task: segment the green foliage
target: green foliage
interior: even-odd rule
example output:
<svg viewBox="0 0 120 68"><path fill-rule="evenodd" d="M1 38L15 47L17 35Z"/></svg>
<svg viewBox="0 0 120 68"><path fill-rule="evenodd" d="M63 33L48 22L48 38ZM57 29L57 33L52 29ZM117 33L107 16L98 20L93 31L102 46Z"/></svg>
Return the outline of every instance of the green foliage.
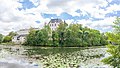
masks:
<svg viewBox="0 0 120 68"><path fill-rule="evenodd" d="M113 27L115 32L118 33L120 33L120 18L118 16L115 21L112 23L114 23Z"/></svg>
<svg viewBox="0 0 120 68"><path fill-rule="evenodd" d="M26 39L27 39L25 43L25 44L32 45L36 44L36 42L37 42L35 37L36 35L36 31L32 28L30 28L29 33L30 34L28 34Z"/></svg>
<svg viewBox="0 0 120 68"><path fill-rule="evenodd" d="M113 26L115 30L114 29L114 33L106 33L107 39L114 45L109 45L107 46L108 50L107 51L110 55L110 56L102 60L102 62L106 63L104 64L109 64L115 68L120 68L120 18L117 17L115 21L114 22L114 26Z"/></svg>
<svg viewBox="0 0 120 68"><path fill-rule="evenodd" d="M110 56L102 60L102 62L106 63L104 64L109 64L115 68L120 68L120 45L118 46L111 45L107 45L108 50L106 51L109 52Z"/></svg>
<svg viewBox="0 0 120 68"><path fill-rule="evenodd" d="M11 36L12 37L17 35L17 33L16 33L12 31L13 32L11 32L6 36Z"/></svg>
<svg viewBox="0 0 120 68"><path fill-rule="evenodd" d="M69 26L65 23L60 23L58 28L56 30L52 31L51 30L49 26L45 26L43 29L35 31L36 30L30 29L29 36L28 34L26 44L31 45L38 45L53 46L67 46L74 47L72 46L78 47L93 46L104 45L108 44L106 43L106 39L104 39L104 36L97 30L91 29L86 27L82 27L82 25L78 24L70 24Z"/></svg>
<svg viewBox="0 0 120 68"><path fill-rule="evenodd" d="M58 46L59 44L58 37L59 39L58 34L56 31L52 31L52 41L53 45L52 43L53 46Z"/></svg>
<svg viewBox="0 0 120 68"><path fill-rule="evenodd" d="M111 43L115 45L116 44L120 44L120 33L106 33L106 35L108 39Z"/></svg>
<svg viewBox="0 0 120 68"><path fill-rule="evenodd" d="M65 44L64 39L65 41L65 37L66 27L67 27L66 23L60 23L58 28L57 31L58 35L59 45L62 46Z"/></svg>
<svg viewBox="0 0 120 68"><path fill-rule="evenodd" d="M102 34L100 38L100 44L104 45L108 44L107 38L108 37L104 35L106 34Z"/></svg>
<svg viewBox="0 0 120 68"><path fill-rule="evenodd" d="M50 44L50 39L49 41L50 35L49 37L50 30L49 26L45 26L43 29L39 30L35 30L32 28L31 27L28 35L27 34L27 39L25 43L27 45L46 45Z"/></svg>
<svg viewBox="0 0 120 68"><path fill-rule="evenodd" d="M4 43L9 42L13 39L12 38L11 36L5 36L3 40Z"/></svg>
<svg viewBox="0 0 120 68"><path fill-rule="evenodd" d="M3 35L1 33L0 35L0 43L2 43L3 39Z"/></svg>
<svg viewBox="0 0 120 68"><path fill-rule="evenodd" d="M2 42L7 43L12 41L12 37L18 34L16 33L12 31L13 32L11 32L6 36L4 37Z"/></svg>

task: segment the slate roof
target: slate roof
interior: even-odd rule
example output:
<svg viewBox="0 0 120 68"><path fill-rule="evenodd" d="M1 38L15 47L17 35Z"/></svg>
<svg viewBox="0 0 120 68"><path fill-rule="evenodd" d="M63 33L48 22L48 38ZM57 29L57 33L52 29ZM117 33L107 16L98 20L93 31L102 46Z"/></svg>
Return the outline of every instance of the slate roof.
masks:
<svg viewBox="0 0 120 68"><path fill-rule="evenodd" d="M23 34L22 35L18 35L14 36L15 39L16 37L18 41L20 37L26 37L27 34Z"/></svg>
<svg viewBox="0 0 120 68"><path fill-rule="evenodd" d="M64 22L60 19L51 19L49 23L56 23L54 22L59 23Z"/></svg>

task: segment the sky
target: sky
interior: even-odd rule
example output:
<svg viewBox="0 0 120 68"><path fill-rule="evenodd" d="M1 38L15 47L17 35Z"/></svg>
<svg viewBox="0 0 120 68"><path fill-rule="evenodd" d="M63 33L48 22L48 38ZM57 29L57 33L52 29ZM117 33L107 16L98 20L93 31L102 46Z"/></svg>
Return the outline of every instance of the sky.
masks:
<svg viewBox="0 0 120 68"><path fill-rule="evenodd" d="M102 32L104 32L111 31L112 29L111 25L113 25L113 21L114 21L116 17L120 17L120 0L0 0L0 33L6 35L11 31L16 31L20 29L26 29L31 27L38 28L42 28L44 24L44 23L48 23L51 20L49 19L59 18L66 21L69 24L74 23L78 23L84 25L82 26L87 26L87 27L99 30Z"/></svg>

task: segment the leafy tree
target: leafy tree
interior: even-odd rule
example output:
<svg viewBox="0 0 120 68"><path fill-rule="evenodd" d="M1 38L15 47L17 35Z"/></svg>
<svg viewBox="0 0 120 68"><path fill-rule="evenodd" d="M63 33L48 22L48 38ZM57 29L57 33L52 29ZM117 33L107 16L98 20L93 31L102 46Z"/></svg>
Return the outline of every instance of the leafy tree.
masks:
<svg viewBox="0 0 120 68"><path fill-rule="evenodd" d="M120 68L120 46L107 45L108 50L107 51L110 55L110 56L102 60L102 62L106 63L104 64L109 64L115 68Z"/></svg>
<svg viewBox="0 0 120 68"><path fill-rule="evenodd" d="M114 23L113 27L115 32L118 33L120 33L120 17L117 17L115 21L112 23Z"/></svg>
<svg viewBox="0 0 120 68"><path fill-rule="evenodd" d="M7 42L11 42L12 41L12 37L18 34L16 33L12 31L13 32L11 32L6 36L3 38L3 42L6 43Z"/></svg>
<svg viewBox="0 0 120 68"><path fill-rule="evenodd" d="M58 29L57 30L59 38L59 45L61 46L65 44L64 42L65 38L65 33L67 25L66 23L61 22L59 25Z"/></svg>
<svg viewBox="0 0 120 68"><path fill-rule="evenodd" d="M45 45L45 41L44 36L45 36L42 30L38 30L38 32L37 30L35 36L36 44L33 45Z"/></svg>
<svg viewBox="0 0 120 68"><path fill-rule="evenodd" d="M50 35L50 30L49 26L44 26L44 28L40 30L35 30L32 28L30 28L30 31L28 35L27 34L27 39L25 43L27 45L49 45L50 44L49 40L50 41L49 39L50 37L49 33Z"/></svg>
<svg viewBox="0 0 120 68"><path fill-rule="evenodd" d="M65 36L65 46L79 46L80 44L80 40L78 36L79 29L79 25L77 24L70 24L70 26L66 29Z"/></svg>
<svg viewBox="0 0 120 68"><path fill-rule="evenodd" d="M93 30L92 35L93 35L92 40L92 45L100 45L100 32L95 30Z"/></svg>
<svg viewBox="0 0 120 68"><path fill-rule="evenodd" d="M3 35L1 33L0 35L0 43L2 43L3 39Z"/></svg>
<svg viewBox="0 0 120 68"><path fill-rule="evenodd" d="M26 39L25 44L29 45L33 45L36 44L36 39L35 38L36 34L35 36L36 32L33 28L30 28L29 33L26 38L27 40Z"/></svg>
<svg viewBox="0 0 120 68"><path fill-rule="evenodd" d="M59 39L58 34L56 31L52 31L52 40L53 46L58 46L59 44L58 37Z"/></svg>
<svg viewBox="0 0 120 68"><path fill-rule="evenodd" d="M100 44L103 45L107 45L108 44L107 37L107 35L106 37L104 33L102 34L101 35L100 40Z"/></svg>
<svg viewBox="0 0 120 68"><path fill-rule="evenodd" d="M81 37L82 43L81 41L81 46L85 46L88 45L88 39L89 33L86 29L82 29L81 33Z"/></svg>
<svg viewBox="0 0 120 68"><path fill-rule="evenodd" d="M11 36L5 36L3 40L3 42L6 42L4 43L9 42L13 39L12 38Z"/></svg>
<svg viewBox="0 0 120 68"><path fill-rule="evenodd" d="M43 26L45 27L41 30L42 34L43 45L50 45L51 43L49 39L51 38L51 30L49 26L47 25L45 26Z"/></svg>
<svg viewBox="0 0 120 68"><path fill-rule="evenodd" d="M44 26L44 28L40 30L37 30L37 31L32 28L31 28L28 37L27 35L27 39L26 44L31 45L39 45L54 46L78 46L76 47L84 46L82 47L86 46L90 46L101 45L105 45L105 41L106 41L101 33L97 30L91 29L86 27L82 27L82 25L78 24L70 24L69 26L65 23L61 22L56 30L52 31L51 30L49 26L48 25Z"/></svg>
<svg viewBox="0 0 120 68"><path fill-rule="evenodd" d="M17 35L17 33L12 31L13 32L11 32L7 35L12 37Z"/></svg>
<svg viewBox="0 0 120 68"><path fill-rule="evenodd" d="M106 34L108 38L108 40L109 40L113 43L115 44L113 45L109 45L107 46L108 48L107 52L111 55L110 56L102 60L102 62L106 63L104 64L109 64L115 68L120 68L120 29L119 31L120 27L120 18L117 17L115 21L113 22L114 24L114 26L113 26L115 30L115 32L113 33L106 33ZM114 45L117 44L116 46Z"/></svg>
<svg viewBox="0 0 120 68"><path fill-rule="evenodd" d="M108 36L108 42L109 40L111 44L120 44L120 33L106 33L107 38Z"/></svg>

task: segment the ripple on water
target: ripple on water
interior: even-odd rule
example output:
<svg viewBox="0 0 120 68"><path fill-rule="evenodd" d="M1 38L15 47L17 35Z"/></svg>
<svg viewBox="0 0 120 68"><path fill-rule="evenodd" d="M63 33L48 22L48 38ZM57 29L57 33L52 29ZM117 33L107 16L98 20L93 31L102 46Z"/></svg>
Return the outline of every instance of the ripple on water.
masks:
<svg viewBox="0 0 120 68"><path fill-rule="evenodd" d="M38 68L38 65L34 63L30 64L31 63L27 63L29 62L23 58L21 58L17 55L15 53L11 54L9 50L8 52L8 49L5 48L4 50L4 48L0 50L0 68ZM40 67L39 66L39 68L40 68Z"/></svg>
<svg viewBox="0 0 120 68"><path fill-rule="evenodd" d="M21 47L16 49L18 50L16 50L15 46L13 50L12 46L9 50L9 48L6 50L2 49L0 54L0 58L5 59L4 62L7 62L6 64L11 65L11 63L14 65L16 65L15 63L17 63L18 67L20 65L24 66L25 65L35 65L37 68L38 66L32 62L36 62L39 66L39 68L101 68L99 67L106 68L111 68L106 66L108 65L104 65L101 61L100 63L101 58L105 56L106 52L106 48L86 48L88 49L82 48L45 48L37 47L33 47L27 48L29 47ZM11 60L15 62L14 64L13 62L9 62L7 61L12 61Z"/></svg>

